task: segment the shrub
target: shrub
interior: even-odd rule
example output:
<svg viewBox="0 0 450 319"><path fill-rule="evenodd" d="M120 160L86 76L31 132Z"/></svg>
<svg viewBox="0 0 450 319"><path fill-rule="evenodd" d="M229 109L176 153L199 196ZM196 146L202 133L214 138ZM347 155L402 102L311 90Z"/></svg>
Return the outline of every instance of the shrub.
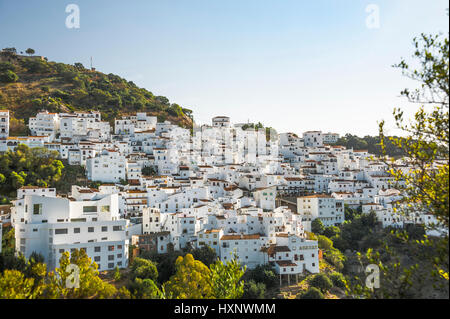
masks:
<svg viewBox="0 0 450 319"><path fill-rule="evenodd" d="M0 82L7 83L11 83L16 82L19 78L14 72L10 70L3 71L5 72L0 73Z"/></svg>
<svg viewBox="0 0 450 319"><path fill-rule="evenodd" d="M310 281L310 286L315 287L319 289L324 293L333 287L333 284L329 277L324 274L318 273L320 274L316 274Z"/></svg>
<svg viewBox="0 0 450 319"><path fill-rule="evenodd" d="M318 218L317 218L311 222L311 231L316 234L323 234L325 228L322 221Z"/></svg>
<svg viewBox="0 0 450 319"><path fill-rule="evenodd" d="M298 299L324 299L324 297L321 291L318 289L314 287L311 287L304 293L300 295Z"/></svg>
<svg viewBox="0 0 450 319"><path fill-rule="evenodd" d="M331 280L334 286L339 288L344 289L346 288L346 282L344 277L341 273L335 272L333 272L329 277Z"/></svg>
<svg viewBox="0 0 450 319"><path fill-rule="evenodd" d="M158 273L157 269L155 265L152 261L137 257L133 261L131 265L131 274L133 279L139 278L142 279L151 279L152 281L156 281L158 277Z"/></svg>
<svg viewBox="0 0 450 319"><path fill-rule="evenodd" d="M251 281L245 283L244 288L244 293L243 298L246 299L265 299L266 287L264 283L258 283L253 280L249 280Z"/></svg>

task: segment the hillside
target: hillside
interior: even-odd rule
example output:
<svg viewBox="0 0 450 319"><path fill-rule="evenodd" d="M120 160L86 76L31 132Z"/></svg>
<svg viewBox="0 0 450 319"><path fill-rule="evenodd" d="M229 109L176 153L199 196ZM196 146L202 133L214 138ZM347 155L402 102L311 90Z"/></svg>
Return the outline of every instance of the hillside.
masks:
<svg viewBox="0 0 450 319"><path fill-rule="evenodd" d="M355 135L349 134L344 135L333 145L338 145L343 146L349 149L351 148L355 150L367 150L371 154L378 156L382 156L383 154L380 144L380 136L369 136L359 137ZM385 141L386 150L386 154L395 158L399 158L406 155L403 150L399 148L395 145L387 138Z"/></svg>
<svg viewBox="0 0 450 319"><path fill-rule="evenodd" d="M45 58L38 56L25 56L16 54L15 49L11 48L0 51L0 109L9 109L11 114L11 135L27 134L26 125L30 116L34 116L38 111L45 109L51 112L65 112L95 110L101 111L103 119L112 123L116 117L137 112L145 112L158 117L158 121L168 120L175 124L188 128L192 126L192 111L170 102L165 96L156 96L145 89L137 87L134 83L113 74L105 74L94 70L86 69L80 62L73 65L49 61Z"/></svg>

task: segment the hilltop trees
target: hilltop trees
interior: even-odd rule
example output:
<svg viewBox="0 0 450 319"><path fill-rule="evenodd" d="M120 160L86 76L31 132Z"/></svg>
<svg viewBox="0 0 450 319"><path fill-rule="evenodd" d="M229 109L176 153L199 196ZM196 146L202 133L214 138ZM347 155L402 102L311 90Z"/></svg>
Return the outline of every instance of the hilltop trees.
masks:
<svg viewBox="0 0 450 319"><path fill-rule="evenodd" d="M31 55L35 54L35 50L31 48L29 48L24 52L26 53L31 56Z"/></svg>
<svg viewBox="0 0 450 319"><path fill-rule="evenodd" d="M72 65L48 61L36 58L17 56L14 48L8 48L1 50L1 55L7 58L0 65L0 84L18 82L22 84L20 96L15 95L15 90L9 90L5 92L4 100L8 102L7 108L14 111L14 116L18 119L25 119L33 115L38 111L44 108L50 111L58 111L97 110L102 113L102 119L111 122L122 114L134 112L148 112L162 119L167 119L184 127L191 127L193 118L191 110L174 103L170 103L166 97L156 96L151 92L137 86L132 82L113 74L106 74L88 69L81 63L77 62ZM39 81L39 87L47 87L38 94L29 86L29 80L32 76L34 83ZM31 55L35 53L30 49L25 52Z"/></svg>

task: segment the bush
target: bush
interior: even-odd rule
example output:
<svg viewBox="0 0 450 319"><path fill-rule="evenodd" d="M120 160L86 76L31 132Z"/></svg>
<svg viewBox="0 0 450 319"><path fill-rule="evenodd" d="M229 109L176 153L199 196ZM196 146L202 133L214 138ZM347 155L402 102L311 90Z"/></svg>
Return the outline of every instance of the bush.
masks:
<svg viewBox="0 0 450 319"><path fill-rule="evenodd" d="M339 234L340 234L340 228L336 226L328 226L330 227L326 227L323 233L323 235L329 238L331 238Z"/></svg>
<svg viewBox="0 0 450 319"><path fill-rule="evenodd" d="M145 259L137 257L133 261L131 265L131 275L133 279L133 280L137 278L144 279L151 279L152 281L156 281L158 277L158 272L156 266L152 261Z"/></svg>
<svg viewBox="0 0 450 319"><path fill-rule="evenodd" d="M321 291L318 289L314 287L311 287L304 293L300 295L298 299L324 299L324 297Z"/></svg>
<svg viewBox="0 0 450 319"><path fill-rule="evenodd" d="M3 71L5 72L0 73L0 82L7 83L11 83L16 82L19 78L14 72L10 70Z"/></svg>
<svg viewBox="0 0 450 319"><path fill-rule="evenodd" d="M258 283L253 280L249 280L251 281L245 283L244 288L244 294L241 298L248 299L265 299L266 287L264 283Z"/></svg>
<svg viewBox="0 0 450 319"><path fill-rule="evenodd" d="M198 260L205 264L207 266L209 266L216 261L217 257L216 253L214 249L208 246L204 246L200 248L195 248L189 252L193 255L194 259Z"/></svg>
<svg viewBox="0 0 450 319"><path fill-rule="evenodd" d="M324 274L318 273L320 274L316 274L310 281L310 286L315 287L319 289L324 293L333 287L333 284L329 277Z"/></svg>
<svg viewBox="0 0 450 319"><path fill-rule="evenodd" d="M319 235L318 238L318 245L319 249L321 249L327 251L332 249L333 247L333 243L330 239L325 236L321 235Z"/></svg>
<svg viewBox="0 0 450 319"><path fill-rule="evenodd" d="M143 279L137 278L131 282L126 286L134 298L141 299L161 299L161 293L154 281L150 279Z"/></svg>
<svg viewBox="0 0 450 319"><path fill-rule="evenodd" d="M278 277L276 274L274 270L270 265L266 264L267 265L260 265L255 268L252 270L247 270L247 271L244 277L244 281L249 281L253 280L257 283L264 283L268 290L269 289L276 287L278 284Z"/></svg>
<svg viewBox="0 0 450 319"><path fill-rule="evenodd" d="M29 73L46 73L50 71L51 69L48 63L48 62L41 60L27 58L20 61L20 62L24 68L26 68Z"/></svg>
<svg viewBox="0 0 450 319"><path fill-rule="evenodd" d="M0 72L4 72L9 70L15 72L16 68L14 65L9 62L0 62Z"/></svg>
<svg viewBox="0 0 450 319"><path fill-rule="evenodd" d="M337 272L333 272L329 277L331 280L334 286L342 289L346 289L346 282L344 277L341 273Z"/></svg>
<svg viewBox="0 0 450 319"><path fill-rule="evenodd" d="M325 228L322 221L318 218L317 218L311 222L311 231L315 234L323 234Z"/></svg>

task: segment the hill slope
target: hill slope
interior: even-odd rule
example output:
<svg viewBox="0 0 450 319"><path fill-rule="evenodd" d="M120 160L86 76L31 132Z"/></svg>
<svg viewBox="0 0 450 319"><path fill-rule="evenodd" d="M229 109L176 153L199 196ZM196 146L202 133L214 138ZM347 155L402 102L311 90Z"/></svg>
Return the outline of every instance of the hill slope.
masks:
<svg viewBox="0 0 450 319"><path fill-rule="evenodd" d="M106 74L93 70L86 69L82 64L78 63L71 65L54 62L49 62L40 57L27 57L18 55L13 52L1 51L0 56L0 108L10 110L11 116L11 135L18 135L26 133L26 125L29 117L44 109L53 112L65 112L95 110L101 111L103 119L112 123L116 117L137 112L145 112L158 117L158 121L168 120L175 124L187 128L192 126L192 111L175 104L170 104L166 97L154 95L145 89L137 87L134 83L113 74Z"/></svg>

